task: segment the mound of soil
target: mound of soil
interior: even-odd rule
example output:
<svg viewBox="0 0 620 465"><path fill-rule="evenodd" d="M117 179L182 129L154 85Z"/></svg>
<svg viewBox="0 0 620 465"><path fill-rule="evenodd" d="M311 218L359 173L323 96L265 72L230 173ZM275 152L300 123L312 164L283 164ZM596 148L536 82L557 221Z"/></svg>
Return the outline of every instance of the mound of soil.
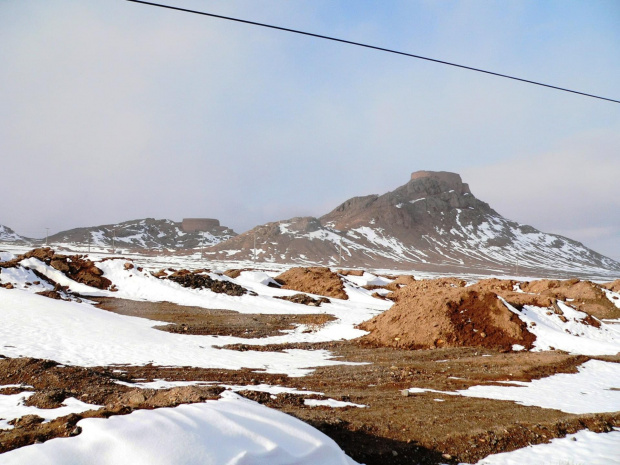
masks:
<svg viewBox="0 0 620 465"><path fill-rule="evenodd" d="M337 273L343 276L363 276L364 272L364 270L342 269L343 270L338 270Z"/></svg>
<svg viewBox="0 0 620 465"><path fill-rule="evenodd" d="M92 261L86 259L84 255L73 255L69 256L57 254L49 247L34 249L9 261L1 263L0 267L7 268L18 266L21 260L29 258L36 258L58 270L74 281L93 287L100 289L108 289L112 286L112 282L103 276L103 271L97 267Z"/></svg>
<svg viewBox="0 0 620 465"><path fill-rule="evenodd" d="M392 285L397 285L401 286L404 285L408 285L415 282L416 281L413 275L399 275L397 276L396 276L392 283L389 284Z"/></svg>
<svg viewBox="0 0 620 465"><path fill-rule="evenodd" d="M564 281L544 280L522 283L494 278L480 281L472 286L464 287L466 282L455 279L442 279L411 282L408 286L397 289L389 296L396 303L390 310L360 325L358 328L372 332L360 339L361 343L415 349L448 346L475 346L509 351L515 343L530 349L536 337L527 330L525 324L499 300L498 295L519 310L525 305L548 308L562 318L563 312L557 304L558 299L589 315L581 321L596 327L601 326L597 319L610 318L620 318L620 311L606 296L600 286L589 281L569 280Z"/></svg>
<svg viewBox="0 0 620 465"><path fill-rule="evenodd" d="M521 290L527 293L537 294L544 297L565 301L578 310L586 313L600 319L613 319L620 318L620 309L615 306L606 296L600 285L594 283L589 281L581 281L576 279L562 281L556 280L541 280L523 283L520 286ZM606 289L613 290L615 284L616 289L620 289L620 280L608 284L611 286Z"/></svg>
<svg viewBox="0 0 620 465"><path fill-rule="evenodd" d="M217 293L223 293L232 296L241 296L249 292L245 288L233 282L221 280L216 280L207 275L183 269L175 272L167 278L185 287L195 289L202 289L206 288Z"/></svg>
<svg viewBox="0 0 620 465"><path fill-rule="evenodd" d="M620 292L620 279L618 279L614 281L609 283L602 284L602 288L603 287L606 289L616 292Z"/></svg>
<svg viewBox="0 0 620 465"><path fill-rule="evenodd" d="M345 291L343 283L339 276L326 267L295 267L277 276L274 280L282 285L282 289L287 289L296 290L302 292L326 296L340 299L347 300L348 296Z"/></svg>
<svg viewBox="0 0 620 465"><path fill-rule="evenodd" d="M491 291L485 286L462 287L462 281L444 280L416 281L394 292L392 296L395 304L390 310L360 325L360 329L370 331L370 334L360 338L362 343L411 349L422 349L449 346L477 346L509 351L515 343L530 349L536 337L527 330L525 324L498 299L497 294Z"/></svg>
<svg viewBox="0 0 620 465"><path fill-rule="evenodd" d="M223 274L231 278L231 279L235 279L241 275L242 269L231 269L224 271L224 273Z"/></svg>

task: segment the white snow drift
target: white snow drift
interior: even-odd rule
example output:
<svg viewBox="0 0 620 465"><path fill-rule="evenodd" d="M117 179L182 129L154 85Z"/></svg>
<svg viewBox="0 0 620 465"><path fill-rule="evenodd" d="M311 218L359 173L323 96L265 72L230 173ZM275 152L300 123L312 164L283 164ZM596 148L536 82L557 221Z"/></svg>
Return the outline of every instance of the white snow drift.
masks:
<svg viewBox="0 0 620 465"><path fill-rule="evenodd" d="M61 438L0 454L0 465L20 465L28 463L40 465L114 465L125 463L136 465L302 465L356 465L354 461L345 455L335 442L312 427L290 416L242 398L231 392L225 392L220 400L153 410L140 410L124 416L115 416L108 419L86 419L79 422L82 433L74 438Z"/></svg>

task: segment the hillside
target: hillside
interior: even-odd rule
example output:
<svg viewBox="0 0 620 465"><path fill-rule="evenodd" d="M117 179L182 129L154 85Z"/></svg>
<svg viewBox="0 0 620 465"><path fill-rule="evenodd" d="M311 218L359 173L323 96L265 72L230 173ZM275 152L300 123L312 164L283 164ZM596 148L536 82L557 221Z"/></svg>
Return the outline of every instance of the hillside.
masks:
<svg viewBox="0 0 620 465"><path fill-rule="evenodd" d="M0 242L4 242L22 244L30 243L32 241L29 239L19 235L15 231L8 227L0 224Z"/></svg>
<svg viewBox="0 0 620 465"><path fill-rule="evenodd" d="M213 225L204 231L184 231L183 223L166 219L158 220L151 218L147 218L113 224L78 228L60 232L49 236L48 241L49 245L60 246L69 249L91 246L95 248L112 248L130 251L163 250L190 250L213 245L237 235L232 229L220 225L218 220L209 220ZM32 239L18 235L10 228L0 225L0 242L24 245L42 244L46 239Z"/></svg>
<svg viewBox="0 0 620 465"><path fill-rule="evenodd" d="M146 218L114 224L91 227L79 228L60 232L49 237L49 244L87 245L90 241L91 246L100 247L112 247L113 243L116 248L122 248L132 250L156 250L160 249L181 250L198 248L202 245L207 247L228 239L237 234L231 229L217 225L207 231L185 232L181 223L166 219L159 220L151 218Z"/></svg>
<svg viewBox="0 0 620 465"><path fill-rule="evenodd" d="M413 173L406 184L386 194L355 197L346 201L322 217L299 217L258 226L247 232L215 246L209 250L210 257L218 259L252 260L270 262L360 267L408 269L457 272L468 271L565 275L611 275L620 273L620 263L595 252L576 241L557 235L544 233L528 225L523 225L505 218L471 193L469 186L455 173L422 171Z"/></svg>

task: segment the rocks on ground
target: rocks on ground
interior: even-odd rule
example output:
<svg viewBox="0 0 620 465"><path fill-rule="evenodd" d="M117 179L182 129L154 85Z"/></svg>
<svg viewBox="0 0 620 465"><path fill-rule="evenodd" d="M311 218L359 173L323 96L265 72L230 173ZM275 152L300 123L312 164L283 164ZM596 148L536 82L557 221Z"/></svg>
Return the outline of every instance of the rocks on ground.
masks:
<svg viewBox="0 0 620 465"><path fill-rule="evenodd" d="M223 293L232 296L241 296L249 292L243 287L230 281L213 279L209 275L200 273L200 270L194 272L184 269L175 272L167 278L185 287L195 289L209 289L214 292L219 293Z"/></svg>
<svg viewBox="0 0 620 465"><path fill-rule="evenodd" d="M325 297L321 297L317 299L313 298L306 294L302 293L298 293L291 296L275 296L275 298L309 306L314 306L318 307L323 303L332 303L329 299Z"/></svg>

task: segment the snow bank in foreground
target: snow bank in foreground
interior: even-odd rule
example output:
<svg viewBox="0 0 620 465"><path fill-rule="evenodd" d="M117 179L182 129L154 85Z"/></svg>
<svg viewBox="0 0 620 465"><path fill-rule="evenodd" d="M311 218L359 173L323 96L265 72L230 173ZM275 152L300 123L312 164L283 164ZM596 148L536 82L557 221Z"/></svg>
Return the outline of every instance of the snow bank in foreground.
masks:
<svg viewBox="0 0 620 465"><path fill-rule="evenodd" d="M55 439L46 442L17 449L0 455L0 464L76 465L88 463L94 465L115 465L121 463L130 463L134 465L172 465L193 464L216 465L356 465L354 461L345 455L335 442L317 430L299 420L233 394L224 392L222 399L199 404L183 405L179 407L137 411L129 415L112 417L108 419L85 419L77 424L82 427L82 433L76 437Z"/></svg>
<svg viewBox="0 0 620 465"><path fill-rule="evenodd" d="M465 390L455 391L439 391L427 389L414 388L408 389L412 393L430 392L471 397L513 401L523 405L554 409L576 414L611 412L620 411L620 364L595 360L591 360L578 367L578 374L558 374L548 377L527 382L510 381L518 386L473 386Z"/></svg>
<svg viewBox="0 0 620 465"><path fill-rule="evenodd" d="M539 444L514 451L491 455L479 461L476 465L512 465L535 464L558 464L575 465L579 464L598 465L616 465L620 464L619 446L620 442L620 428L608 433L595 433L588 430L584 430L566 437L553 439L550 444Z"/></svg>

